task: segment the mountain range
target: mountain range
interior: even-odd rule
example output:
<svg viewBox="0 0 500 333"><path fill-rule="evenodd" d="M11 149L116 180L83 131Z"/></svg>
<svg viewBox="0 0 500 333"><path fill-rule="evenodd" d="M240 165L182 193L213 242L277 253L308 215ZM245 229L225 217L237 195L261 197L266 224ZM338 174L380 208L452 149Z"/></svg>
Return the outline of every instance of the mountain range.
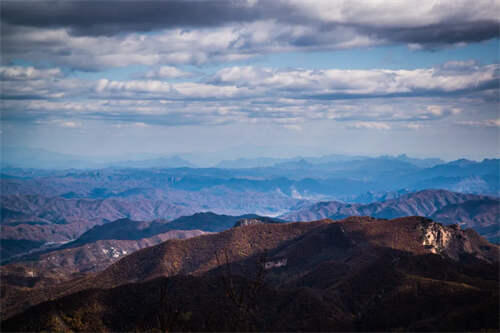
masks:
<svg viewBox="0 0 500 333"><path fill-rule="evenodd" d="M112 263L126 255L143 248L155 245L169 239L182 239L230 229L240 221L282 222L282 220L274 219L251 214L240 216L219 215L212 213L198 213L193 215L181 217L172 221L161 220L147 221L135 221L128 219L121 219L101 225L96 225L73 241L64 243L57 246L43 247L15 255L4 256L4 264L11 262L9 264L2 266L2 277L6 280L21 280L29 272L38 279L30 286L41 285L68 280L86 272L97 272L104 269Z"/></svg>
<svg viewBox="0 0 500 333"><path fill-rule="evenodd" d="M325 218L340 219L352 216L367 216L390 219L407 216L424 216L446 224L457 224L467 228L473 228L491 241L498 242L500 238L500 225L499 221L500 211L500 200L495 197L481 196L469 194L456 193L443 190L425 190L403 195L395 199L367 204L347 204L335 201L321 202L281 216L284 220L295 221L310 221Z"/></svg>
<svg viewBox="0 0 500 333"><path fill-rule="evenodd" d="M169 193L180 191L190 192L203 190L213 193L215 187L234 192L254 191L259 193L277 191L287 196L300 196L304 198L317 198L321 197L332 200L356 202L367 193L397 192L402 190L413 191L431 188L438 188L467 193L498 195L500 164L499 159L486 159L480 162L465 160L460 160L439 164L429 163L424 160L416 160L407 157L399 158L384 156L376 158L364 158L315 163L302 159L285 162L266 167L230 169L212 168L109 168L86 170L43 170L8 168L3 168L1 177L3 194L43 194L71 196L81 198L99 198L103 195L108 196L131 196L130 191L162 190Z"/></svg>
<svg viewBox="0 0 500 333"><path fill-rule="evenodd" d="M3 168L15 167L26 168L57 169L84 169L114 167L147 168L165 168L188 167L194 167L194 165L186 160L177 155L165 156L150 154L137 154L134 159L130 159L131 156L98 157L98 159L94 157L86 157L49 151L44 149L40 149L21 147L11 147L1 146L1 153L2 151L0 162Z"/></svg>
<svg viewBox="0 0 500 333"><path fill-rule="evenodd" d="M321 157L227 161L214 168L162 167L162 156L146 156L148 161L132 159L123 164L95 169L26 169L3 166L1 171L0 222L0 307L3 330L22 331L60 330L65 331L161 331L310 330L318 331L469 330L498 330L498 273L499 211L499 159L486 159L480 162L465 160L446 162L435 159L415 159L404 155L372 157L332 155ZM171 162L183 164L182 160L172 157Z"/></svg>
<svg viewBox="0 0 500 333"><path fill-rule="evenodd" d="M267 157L240 158L229 160L224 160L214 163L201 162L199 154L189 153L170 155L139 153L125 155L90 157L92 156L80 156L72 154L53 152L45 149L10 146L2 146L0 162L3 168L29 168L54 169L89 169L113 167L130 168L150 168L211 167L229 169L237 169L271 167L277 165L291 163L303 160L313 164L335 163L367 159L372 157L357 155L332 154L321 156L300 156L287 158ZM404 154L396 156L381 156L384 158L408 162L420 167L431 167L445 162L438 158L412 158Z"/></svg>
<svg viewBox="0 0 500 333"><path fill-rule="evenodd" d="M136 196L129 198L83 199L69 199L58 197L48 197L37 195L14 195L2 197L1 242L2 262L35 251L53 249L83 237L97 237L89 235L106 235L109 229L116 236L119 225L123 234L134 239L147 238L167 231L198 229L207 232L217 232L230 228L237 220L251 215L219 215L211 213L191 215L196 211L204 210L199 205L190 206L186 203L180 204L170 204L168 198L161 200L154 200ZM414 193L404 194L400 193L397 198L368 204L349 204L338 202L321 202L314 204L307 201L295 201L295 209L281 216L282 220L295 221L307 221L325 218L339 219L351 216L370 216L382 218L390 218L417 215L429 217L446 224L458 223L465 227L473 228L492 242L499 242L499 199L494 197L457 193L441 190L425 190ZM129 225L140 226L142 232L131 232L125 227ZM265 196L257 200L264 200L269 197ZM145 222L126 222L131 220ZM194 224L188 222L195 220Z"/></svg>

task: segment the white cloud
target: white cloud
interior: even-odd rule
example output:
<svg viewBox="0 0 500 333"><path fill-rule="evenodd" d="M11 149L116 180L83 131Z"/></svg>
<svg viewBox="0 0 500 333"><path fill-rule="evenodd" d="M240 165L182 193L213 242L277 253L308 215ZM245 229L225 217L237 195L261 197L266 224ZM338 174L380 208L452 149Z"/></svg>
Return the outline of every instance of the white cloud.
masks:
<svg viewBox="0 0 500 333"><path fill-rule="evenodd" d="M144 75L145 78L152 79L172 79L185 78L193 76L193 73L183 71L175 67L169 66L162 66L158 68L158 69L146 72Z"/></svg>
<svg viewBox="0 0 500 333"><path fill-rule="evenodd" d="M102 79L98 81L96 88L96 92L100 93L108 91L113 92L125 92L129 91L136 92L159 93L167 93L171 92L171 84L165 82L154 80L150 80L144 81L140 80L124 81L113 81L105 79Z"/></svg>
<svg viewBox="0 0 500 333"><path fill-rule="evenodd" d="M284 128L294 131L301 132L303 130L301 126L296 124L287 124L283 125Z"/></svg>
<svg viewBox="0 0 500 333"><path fill-rule="evenodd" d="M442 71L441 67L410 70L350 70L328 69L321 70L295 69L278 69L249 66L225 68L210 76L201 77L197 82L181 79L171 82L156 80L94 80L66 77L29 80L15 80L2 85L4 101L3 119L32 121L56 118L105 120L114 123L135 123L169 125L198 124L217 124L235 122L258 122L262 120L296 130L305 121L325 120L335 122L355 122L355 128L386 129L400 127L405 123L419 124L452 117L470 118L469 109L477 104L489 104L482 91L478 94L477 89L491 89L498 80L499 65L479 66L471 61L471 68L458 71ZM442 82L439 87L432 81ZM417 128L416 124L406 128Z"/></svg>
<svg viewBox="0 0 500 333"><path fill-rule="evenodd" d="M352 128L361 129L367 129L386 130L390 130L391 128L392 127L388 124L383 122L357 122L353 124L348 126L348 127Z"/></svg>
<svg viewBox="0 0 500 333"><path fill-rule="evenodd" d="M51 125L55 125L59 127L74 129L83 127L83 123L81 121L62 119L49 119L47 120L38 120L34 123L41 125L47 124Z"/></svg>
<svg viewBox="0 0 500 333"><path fill-rule="evenodd" d="M120 81L114 81L105 79L101 79L96 83L95 92L100 96L109 96L115 98L119 97L124 98L137 98L142 99L155 98L163 98L163 104L165 99L216 98L222 99L249 96L254 95L247 87L239 87L235 85L226 85L222 86L195 82L184 82L172 83L156 80L142 80Z"/></svg>
<svg viewBox="0 0 500 333"><path fill-rule="evenodd" d="M479 0L472 3L466 0L441 1L427 0L422 0L417 3L409 3L398 0L362 0L358 1L340 0L316 0L312 1L290 0L289 2L294 5L302 12L314 19L318 19L324 22L366 25L376 27L419 27L437 24L451 20L466 22L477 20L492 20L497 21L500 13L500 1Z"/></svg>
<svg viewBox="0 0 500 333"><path fill-rule="evenodd" d="M456 121L456 124L464 126L479 127L500 127L500 119L489 119L485 120L472 120Z"/></svg>
<svg viewBox="0 0 500 333"><path fill-rule="evenodd" d="M293 69L281 70L249 66L224 68L210 77L198 82L183 81L172 83L159 80L114 80L102 79L95 81L72 78L58 77L59 69L38 70L34 68L26 69L15 67L3 67L3 72L10 77L24 78L11 81L7 84L2 84L3 98L34 98L59 99L82 96L99 98L159 99L166 103L170 100L193 99L200 98L204 99L263 98L271 97L273 101L285 101L290 108L301 105L299 99L338 100L336 99L393 96L414 96L470 92L483 89L492 89L494 83L499 81L500 64L481 66L472 65L472 69L457 71L443 71L433 68L409 70L388 70L384 69L362 70L347 70L331 69L319 70ZM456 106L452 109L444 109L442 105L427 105L422 113L433 117L461 113L461 108Z"/></svg>
<svg viewBox="0 0 500 333"><path fill-rule="evenodd" d="M427 91L440 92L450 92L471 89L475 89L499 79L498 75L500 68L498 64L479 67L473 66L469 71L453 72L442 72L434 68L407 70L389 70L383 69L361 70L340 70L336 69L316 70L295 69L291 70L273 70L268 68L242 67L231 67L222 69L214 75L213 82L220 84L236 84L251 87L255 90L261 87L274 88L280 91L286 90L301 91L305 94L332 95L378 95L423 93ZM429 110L435 113L441 112L436 108Z"/></svg>
<svg viewBox="0 0 500 333"><path fill-rule="evenodd" d="M201 29L187 31L183 29L171 29L152 34L144 34L134 33L117 36L72 36L67 29L33 28L17 28L10 34L3 34L3 57L5 61L21 57L36 63L43 60L63 66L86 70L97 70L115 67L124 67L132 65L161 66L168 68L180 64L201 64L213 62L224 62L244 59L256 54L257 50L248 52L240 50L238 43L239 39L245 45L251 42L253 35L258 32L249 32L239 26L212 29ZM168 74L180 75L167 69ZM153 78L155 73L151 73Z"/></svg>
<svg viewBox="0 0 500 333"><path fill-rule="evenodd" d="M443 107L438 105L429 105L431 106L427 106L427 108L426 108L429 113L436 116L441 116L443 113Z"/></svg>
<svg viewBox="0 0 500 333"><path fill-rule="evenodd" d="M61 127L74 128L81 127L81 124L77 122L73 121L64 121L60 122L60 124Z"/></svg>
<svg viewBox="0 0 500 333"><path fill-rule="evenodd" d="M62 76L62 71L58 68L42 69L37 69L32 66L25 67L21 66L0 66L0 80L6 81L17 80L35 80L46 79L57 78Z"/></svg>
<svg viewBox="0 0 500 333"><path fill-rule="evenodd" d="M445 69L450 70L461 69L465 69L467 70L474 67L478 66L478 64L475 60L471 59L470 60L462 61L448 61L441 66Z"/></svg>
<svg viewBox="0 0 500 333"><path fill-rule="evenodd" d="M405 127L410 129L417 130L418 130L424 127L425 126L419 123L409 123L405 125Z"/></svg>
<svg viewBox="0 0 500 333"><path fill-rule="evenodd" d="M58 99L76 94L80 94L89 87L89 82L71 78L64 77L62 71L58 68L38 69L33 67L13 66L2 66L0 69L0 79L2 99L20 98L35 99L39 98Z"/></svg>
<svg viewBox="0 0 500 333"><path fill-rule="evenodd" d="M123 128L146 128L151 126L143 122L139 122L125 123L121 122L123 123L116 123L111 125L112 127L120 129Z"/></svg>

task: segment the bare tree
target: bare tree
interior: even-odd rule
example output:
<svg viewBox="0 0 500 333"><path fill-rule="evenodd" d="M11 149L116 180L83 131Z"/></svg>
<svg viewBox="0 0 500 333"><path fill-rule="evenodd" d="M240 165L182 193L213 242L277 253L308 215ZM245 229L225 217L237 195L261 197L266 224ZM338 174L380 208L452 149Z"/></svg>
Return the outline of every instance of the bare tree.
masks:
<svg viewBox="0 0 500 333"><path fill-rule="evenodd" d="M183 322L181 317L182 317L183 312L180 310L185 307L180 303L178 298L174 303L169 298L173 290L172 282L170 279L166 279L166 281L161 284L159 291L159 305L155 312L154 318L152 323L154 328L159 328L161 332L177 331L182 330Z"/></svg>
<svg viewBox="0 0 500 333"><path fill-rule="evenodd" d="M233 273L232 266L227 249L221 250L223 259L216 250L215 254L218 265L223 269L222 278L226 297L228 298L235 310L231 317L232 328L243 331L253 331L257 329L255 324L257 321L259 294L264 285L266 273L264 266L267 259L267 251L263 252L257 261L254 274L248 270L244 265L240 267L245 280L241 279L242 283L235 283L236 274Z"/></svg>

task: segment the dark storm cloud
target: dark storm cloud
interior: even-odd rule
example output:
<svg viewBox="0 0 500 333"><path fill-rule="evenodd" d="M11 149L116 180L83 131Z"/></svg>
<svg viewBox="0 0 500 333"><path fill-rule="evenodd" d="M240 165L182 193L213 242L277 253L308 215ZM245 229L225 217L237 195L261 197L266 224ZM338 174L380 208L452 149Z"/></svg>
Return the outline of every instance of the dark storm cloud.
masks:
<svg viewBox="0 0 500 333"><path fill-rule="evenodd" d="M175 0L173 1L39 1L35 2L27 1L1 1L2 17L8 24L38 27L61 27L70 28L73 33L79 35L112 35L126 32L139 31L143 32L159 29L182 27L209 27L218 26L233 22L248 22L258 19L272 17L280 13L271 1L264 6L249 6L246 1L181 1Z"/></svg>
<svg viewBox="0 0 500 333"><path fill-rule="evenodd" d="M452 1L436 4L428 2L402 5L387 2L321 1L313 3L309 1L246 1L242 0L190 1L157 1L1 1L2 21L10 25L44 28L67 28L72 35L107 36L131 32L146 32L160 29L179 28L197 28L218 27L230 24L255 22L261 20L273 20L282 24L312 28L310 33L298 36L280 35L277 39L284 38L291 45L299 47L327 46L330 38L328 34L337 33L341 30L350 31L354 34L395 43L412 43L430 47L465 42L477 42L494 38L499 36L499 21L497 17L499 6L495 1ZM407 13L413 10L416 14L405 20ZM420 14L420 7L426 8Z"/></svg>
<svg viewBox="0 0 500 333"><path fill-rule="evenodd" d="M490 20L483 20L485 21L461 22L456 23L452 21L420 27L404 28L406 27L384 28L371 31L374 35L397 42L424 45L429 47L450 44L478 42L498 37L500 33L498 21ZM371 32L365 27L361 27L359 31Z"/></svg>

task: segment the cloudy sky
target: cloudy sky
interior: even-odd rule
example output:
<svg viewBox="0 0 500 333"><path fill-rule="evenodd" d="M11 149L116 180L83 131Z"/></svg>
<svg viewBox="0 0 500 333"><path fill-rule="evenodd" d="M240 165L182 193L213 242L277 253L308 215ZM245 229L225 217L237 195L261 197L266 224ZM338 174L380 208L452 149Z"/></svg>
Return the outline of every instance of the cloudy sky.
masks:
<svg viewBox="0 0 500 333"><path fill-rule="evenodd" d="M464 157L477 159L500 156L499 63L500 1L479 0L421 1L378 0L364 1L321 0L141 1L15 1L1 0L1 125L2 145L42 148L58 152L98 156L141 153L213 152L220 157L316 155L339 153L379 155L406 153L413 156L434 156L449 159Z"/></svg>

